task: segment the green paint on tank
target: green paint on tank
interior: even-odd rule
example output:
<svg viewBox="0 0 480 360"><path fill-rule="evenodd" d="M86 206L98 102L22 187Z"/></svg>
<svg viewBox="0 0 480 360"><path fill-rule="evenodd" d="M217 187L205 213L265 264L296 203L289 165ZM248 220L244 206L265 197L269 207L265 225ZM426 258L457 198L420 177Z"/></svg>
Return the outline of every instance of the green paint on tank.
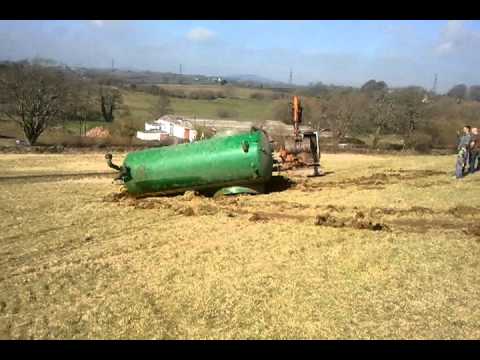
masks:
<svg viewBox="0 0 480 360"><path fill-rule="evenodd" d="M273 163L271 147L265 134L259 130L227 137L220 137L191 143L145 150L129 153L124 161L123 166L126 170L123 179L129 193L135 194L154 193L174 193L189 190L213 190L223 187L265 183L269 181L272 175L272 167Z"/></svg>

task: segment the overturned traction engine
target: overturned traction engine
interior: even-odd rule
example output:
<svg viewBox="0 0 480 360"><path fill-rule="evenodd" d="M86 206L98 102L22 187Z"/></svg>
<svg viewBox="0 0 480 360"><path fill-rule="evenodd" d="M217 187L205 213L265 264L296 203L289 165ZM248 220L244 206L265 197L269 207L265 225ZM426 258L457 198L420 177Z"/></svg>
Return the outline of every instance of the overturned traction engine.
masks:
<svg viewBox="0 0 480 360"><path fill-rule="evenodd" d="M217 137L197 142L144 150L128 153L122 165L118 166L112 163L112 154L106 154L107 165L119 172L117 179L121 180L126 187L128 192L134 195L147 194L165 194L180 193L189 190L194 190L208 193L229 194L252 193L263 192L265 184L271 179L273 162L272 148L267 135L264 131L253 128L248 133L225 137Z"/></svg>

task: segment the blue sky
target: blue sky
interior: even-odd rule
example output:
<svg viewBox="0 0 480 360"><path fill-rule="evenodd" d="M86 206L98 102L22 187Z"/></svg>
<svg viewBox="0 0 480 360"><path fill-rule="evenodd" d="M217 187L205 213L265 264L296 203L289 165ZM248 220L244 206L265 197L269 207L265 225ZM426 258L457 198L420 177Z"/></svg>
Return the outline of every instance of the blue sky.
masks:
<svg viewBox="0 0 480 360"><path fill-rule="evenodd" d="M313 21L273 20L240 21L236 20L200 21L69 20L65 21L0 21L0 58L13 60L37 56L53 58L71 65L108 67L114 57L116 67L158 71L177 72L181 62L185 73L212 75L253 74L288 82L289 69L293 68L294 82L300 84L321 81L328 84L351 85L358 86L370 79L384 80L391 86L419 85L430 88L433 83L434 74L438 72L438 90L444 92L456 83L480 84L480 21L365 21L351 20L339 21L317 20Z"/></svg>

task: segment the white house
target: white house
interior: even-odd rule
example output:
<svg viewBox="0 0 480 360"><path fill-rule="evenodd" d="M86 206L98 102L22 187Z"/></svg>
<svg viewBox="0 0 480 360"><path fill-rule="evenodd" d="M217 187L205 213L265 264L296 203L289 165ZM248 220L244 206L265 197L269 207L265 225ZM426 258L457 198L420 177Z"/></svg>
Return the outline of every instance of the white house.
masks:
<svg viewBox="0 0 480 360"><path fill-rule="evenodd" d="M137 131L137 138L144 140L155 140L160 141L170 137L175 137L185 142L191 142L195 140L197 136L197 131L193 129L193 126L191 122L180 117L175 117L166 115L150 123L145 123L145 131Z"/></svg>

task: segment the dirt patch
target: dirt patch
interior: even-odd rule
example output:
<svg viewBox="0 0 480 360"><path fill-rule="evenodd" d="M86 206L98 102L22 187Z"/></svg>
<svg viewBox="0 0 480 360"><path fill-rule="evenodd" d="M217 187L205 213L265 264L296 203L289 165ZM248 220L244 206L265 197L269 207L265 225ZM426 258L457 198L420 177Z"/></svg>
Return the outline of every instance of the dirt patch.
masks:
<svg viewBox="0 0 480 360"><path fill-rule="evenodd" d="M113 203L119 202L126 199L127 198L131 197L130 196L127 191L121 191L123 192L107 194L103 197L102 201L107 202L115 202Z"/></svg>
<svg viewBox="0 0 480 360"><path fill-rule="evenodd" d="M466 226L462 231L464 234L477 237L477 242L480 242L480 224L470 224Z"/></svg>
<svg viewBox="0 0 480 360"><path fill-rule="evenodd" d="M442 186L451 183L448 181L444 180L445 181L426 182L428 183L420 184L415 184L414 186L417 188L429 188L433 186Z"/></svg>
<svg viewBox="0 0 480 360"><path fill-rule="evenodd" d="M15 182L24 181L30 183L35 183L52 182L66 180L71 180L87 178L92 177L112 177L117 173L109 172L86 172L84 173L58 174L35 175L31 175L13 176L0 177L0 182Z"/></svg>
<svg viewBox="0 0 480 360"><path fill-rule="evenodd" d="M194 191L186 191L183 195L183 200L190 201L197 197L198 197L198 193Z"/></svg>
<svg viewBox="0 0 480 360"><path fill-rule="evenodd" d="M467 216L478 215L480 211L480 209L475 207L467 206L460 205L449 209L447 212L452 215L457 216Z"/></svg>
<svg viewBox="0 0 480 360"><path fill-rule="evenodd" d="M291 179L287 177L281 176L272 176L269 182L265 185L265 189L266 193L271 193L284 191L289 189L295 186L297 183Z"/></svg>
<svg viewBox="0 0 480 360"><path fill-rule="evenodd" d="M332 212L342 212L346 209L345 208L344 206L337 206L329 204L329 205L326 206L326 210Z"/></svg>
<svg viewBox="0 0 480 360"><path fill-rule="evenodd" d="M372 222L367 220L359 219L354 219L350 224L352 228L359 229L364 229L374 231L389 231L391 230L389 226L385 224L378 222Z"/></svg>
<svg viewBox="0 0 480 360"><path fill-rule="evenodd" d="M374 216L391 215L398 213L398 210L391 208L387 208L372 207L369 211L370 216Z"/></svg>
<svg viewBox="0 0 480 360"><path fill-rule="evenodd" d="M346 222L342 220L334 217L329 213L325 213L323 214L317 215L315 218L314 224L317 225L335 227L344 227Z"/></svg>
<svg viewBox="0 0 480 360"><path fill-rule="evenodd" d="M365 215L361 212L354 213L353 219L348 220L337 218L328 213L321 214L316 216L314 223L316 225L333 227L338 228L348 227L356 229L361 229L375 231L391 231L390 227L385 224L378 222L376 222L365 219Z"/></svg>
<svg viewBox="0 0 480 360"><path fill-rule="evenodd" d="M413 212L419 214L434 214L434 212L432 209L424 207L418 206L414 206L410 208L409 212Z"/></svg>
<svg viewBox="0 0 480 360"><path fill-rule="evenodd" d="M436 213L432 209L424 207L418 206L413 206L412 208L406 209L383 208L377 207L372 207L369 211L370 216L377 216L390 215L405 216L414 214L415 215L423 215L428 214L430 215Z"/></svg>
<svg viewBox="0 0 480 360"><path fill-rule="evenodd" d="M432 170L424 170L414 169L410 170L406 169L387 169L386 172L391 176L396 176L406 178L412 178L427 177L441 175L448 175L449 173L444 171Z"/></svg>
<svg viewBox="0 0 480 360"><path fill-rule="evenodd" d="M217 214L220 210L219 208L213 205L207 204L200 204L196 206L195 207L195 212L196 214L201 216L204 215L213 215Z"/></svg>
<svg viewBox="0 0 480 360"><path fill-rule="evenodd" d="M450 174L447 172L432 170L407 170L401 169L397 170L389 169L381 173L375 173L371 175L339 181L321 182L300 181L295 187L303 191L308 191L313 189L330 188L345 188L349 186L357 186L365 190L383 190L385 185L398 183L407 180L414 180L427 177L442 175L446 175Z"/></svg>
<svg viewBox="0 0 480 360"><path fill-rule="evenodd" d="M155 202L151 201L137 201L133 202L134 209L154 209L156 206Z"/></svg>
<svg viewBox="0 0 480 360"><path fill-rule="evenodd" d="M375 207L368 209L360 209L356 207L349 209L343 206L329 204L322 206L314 206L318 209L322 209L322 213L316 216L301 213L300 211L313 208L307 204L278 200L265 203L253 200L243 201L241 197L227 197L215 200L203 197L193 192L174 197L138 198L132 197L125 191L118 193L113 193L105 196L103 201L116 203L122 206L131 206L139 210L165 209L178 216L212 216L221 212L226 216L232 218L241 215L247 215L250 222L285 221L307 222L320 226L325 226L337 228L349 228L374 231L391 231L392 224L397 230L409 232L425 233L433 228L446 230L461 229L462 225L455 221L440 218L430 219L421 216L438 214L451 215L458 217L463 217L467 215L475 215L480 209L468 206L457 206L447 210L437 211L427 207L415 206L405 209ZM476 235L480 233L480 227L467 227L464 233ZM258 209L265 206L272 207L278 211L258 211ZM378 220L384 216L391 216L387 223ZM346 212L351 214L353 209L353 215L345 216ZM401 220L397 217L406 217Z"/></svg>
<svg viewBox="0 0 480 360"><path fill-rule="evenodd" d="M402 228L403 231L410 232L424 233L428 231L433 229L438 230L458 230L462 229L466 225L458 222L439 218L435 219L409 218L404 219L393 219L389 222L393 223L397 227Z"/></svg>
<svg viewBox="0 0 480 360"><path fill-rule="evenodd" d="M139 198L132 197L126 192L121 193L116 193L105 196L103 200L106 202L111 202L116 203L121 206L130 206L137 210L144 210L163 209L172 211L174 215L189 216L216 215L222 208L210 203L211 201L192 192L187 192L186 194L174 197L161 197Z"/></svg>
<svg viewBox="0 0 480 360"><path fill-rule="evenodd" d="M302 209L307 209L311 207L311 206L307 204L303 204L295 202L289 201L275 200L277 201L270 201L266 204L270 206L273 206L278 207L282 209L295 209L293 210ZM264 206L265 204L266 203L254 202L250 202L249 206L250 205L257 206Z"/></svg>
<svg viewBox="0 0 480 360"><path fill-rule="evenodd" d="M193 208L189 206L184 206L186 207L181 207L175 210L175 213L179 215L188 216L194 216L195 214L195 212Z"/></svg>
<svg viewBox="0 0 480 360"><path fill-rule="evenodd" d="M361 186L361 190L384 190L385 188L385 186L375 185L376 186L372 186L366 185L368 186Z"/></svg>
<svg viewBox="0 0 480 360"><path fill-rule="evenodd" d="M248 219L249 221L254 222L265 222L269 220L270 218L264 214L260 213L253 213Z"/></svg>

